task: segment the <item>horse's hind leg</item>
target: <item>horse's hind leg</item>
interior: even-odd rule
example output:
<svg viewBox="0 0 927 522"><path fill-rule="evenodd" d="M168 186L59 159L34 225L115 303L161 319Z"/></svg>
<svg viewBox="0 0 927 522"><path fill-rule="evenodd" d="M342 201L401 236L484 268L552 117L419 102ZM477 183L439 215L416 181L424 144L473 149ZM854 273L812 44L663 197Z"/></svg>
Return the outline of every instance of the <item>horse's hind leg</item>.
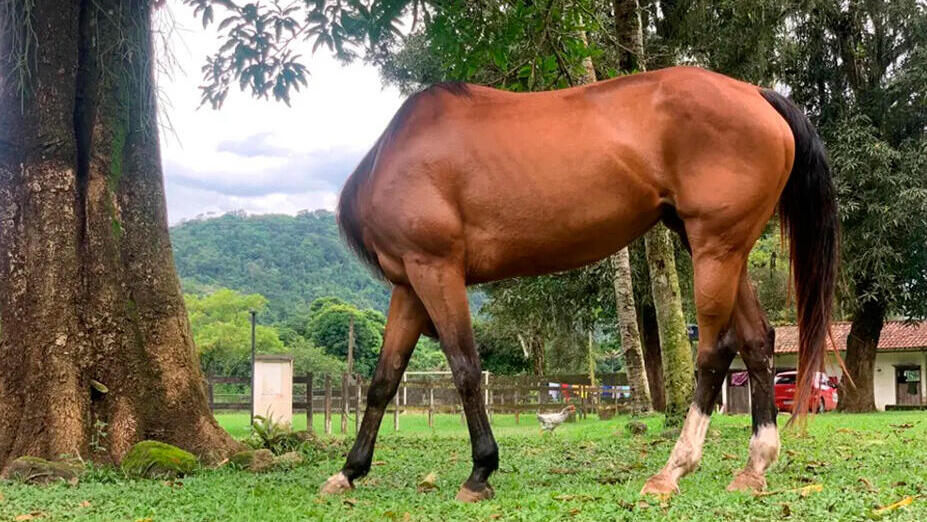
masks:
<svg viewBox="0 0 927 522"><path fill-rule="evenodd" d="M753 289L744 273L740 285L734 326L740 331L744 341L739 349L749 373L751 388L752 410L752 434L749 446L749 456L745 469L738 473L728 487L730 491L739 490L762 491L766 487L765 471L777 459L779 451L779 440L776 421L777 414L774 399L774 329L770 327Z"/></svg>
<svg viewBox="0 0 927 522"><path fill-rule="evenodd" d="M437 331L440 343L450 365L455 383L461 398L466 416L471 440L473 466L471 474L461 487L457 496L458 500L469 502L491 498L494 493L487 479L498 467L498 449L492 433L482 399L480 380L481 372L479 357L475 348L466 291L464 271L457 263L438 258L411 256L405 260L406 272L413 287L421 299Z"/></svg>
<svg viewBox="0 0 927 522"><path fill-rule="evenodd" d="M738 284L746 253L721 246L692 244L695 279L695 295L699 328L699 342L697 354L697 385L693 402L689 410L679 437L664 468L645 483L641 494L671 494L678 491L678 479L696 468L702 456L702 449L712 412L720 389L740 342L738 332L729 327L738 291Z"/></svg>
<svg viewBox="0 0 927 522"><path fill-rule="evenodd" d="M414 347L421 333L428 325L428 317L418 297L409 287L398 285L393 289L380 357L367 396L367 405L361 426L354 444L341 471L328 479L321 489L322 494L335 493L351 488L354 480L365 475L369 471L377 433L387 405L395 394Z"/></svg>

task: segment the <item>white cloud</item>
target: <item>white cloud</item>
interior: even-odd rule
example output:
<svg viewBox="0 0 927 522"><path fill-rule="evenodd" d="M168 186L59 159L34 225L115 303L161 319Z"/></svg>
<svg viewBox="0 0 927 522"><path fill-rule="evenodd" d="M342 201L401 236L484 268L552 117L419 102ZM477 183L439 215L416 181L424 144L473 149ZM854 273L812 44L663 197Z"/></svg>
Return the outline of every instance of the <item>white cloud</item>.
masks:
<svg viewBox="0 0 927 522"><path fill-rule="evenodd" d="M208 54L216 48L216 34L210 30L204 31L200 23L180 0L170 0L161 25L176 24L168 40L178 65L169 74L159 73L159 88L168 103L162 103L161 113L173 130L163 133L162 142L169 219L173 223L205 213L244 210L251 213L279 212L294 213L300 209L333 208L342 182L379 135L401 103L401 95L393 88L382 89L377 70L362 64L342 65L321 50L314 57L308 47L303 53L310 73L309 86L293 96L290 108L282 103L255 99L233 89L220 112L199 104L200 67Z"/></svg>

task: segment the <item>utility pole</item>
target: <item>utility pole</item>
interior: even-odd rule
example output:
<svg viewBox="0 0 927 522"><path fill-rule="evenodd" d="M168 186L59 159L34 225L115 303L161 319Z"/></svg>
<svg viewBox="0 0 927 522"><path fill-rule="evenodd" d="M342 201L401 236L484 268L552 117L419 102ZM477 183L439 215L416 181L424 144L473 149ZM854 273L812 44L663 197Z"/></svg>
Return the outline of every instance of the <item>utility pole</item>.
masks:
<svg viewBox="0 0 927 522"><path fill-rule="evenodd" d="M355 327L354 316L352 315L350 319L349 326L348 344L347 363L347 371L349 375L353 376L354 355L355 345Z"/></svg>
<svg viewBox="0 0 927 522"><path fill-rule="evenodd" d="M250 422L253 426L254 416L254 410L256 397L255 392L255 364L256 342L256 338L255 334L256 328L256 310L250 310L251 326L251 409L251 418Z"/></svg>

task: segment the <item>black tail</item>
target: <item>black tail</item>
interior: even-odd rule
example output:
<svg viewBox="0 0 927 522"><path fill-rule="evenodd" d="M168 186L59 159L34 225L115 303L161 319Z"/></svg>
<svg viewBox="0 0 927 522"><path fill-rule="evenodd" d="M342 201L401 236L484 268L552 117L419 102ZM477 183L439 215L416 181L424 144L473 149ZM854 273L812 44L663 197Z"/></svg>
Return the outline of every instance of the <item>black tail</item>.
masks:
<svg viewBox="0 0 927 522"><path fill-rule="evenodd" d="M363 228L358 216L356 205L359 188L368 180L373 169L382 140L382 136L368 152L351 175L347 180L341 192L337 213L337 220L342 236L347 244L370 269L374 275L382 279L385 278L376 253L367 247L363 240Z"/></svg>
<svg viewBox="0 0 927 522"><path fill-rule="evenodd" d="M816 373L822 370L830 322L838 259L839 219L837 214L836 197L824 146L815 129L803 112L785 97L771 90L762 89L761 94L783 117L791 129L795 143L795 155L792 171L780 199L779 210L783 231L787 231L790 242L790 253L796 299L799 333L798 389L794 402L793 419L808 412Z"/></svg>

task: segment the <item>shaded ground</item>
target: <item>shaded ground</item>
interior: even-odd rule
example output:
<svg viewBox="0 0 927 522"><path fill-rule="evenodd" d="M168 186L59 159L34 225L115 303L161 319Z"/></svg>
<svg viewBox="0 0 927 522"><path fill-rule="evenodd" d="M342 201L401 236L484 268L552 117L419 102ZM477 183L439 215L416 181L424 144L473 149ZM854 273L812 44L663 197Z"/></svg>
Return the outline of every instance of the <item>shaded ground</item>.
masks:
<svg viewBox="0 0 927 522"><path fill-rule="evenodd" d="M813 419L805 436L785 430L781 459L768 476L771 495L761 497L723 491L735 471L744 464L750 430L748 416L713 417L701 469L681 481L682 493L666 502L641 502L638 493L647 476L662 466L674 442L661 436L658 416L645 420L651 429L643 436L632 436L623 428L628 419L588 420L562 426L553 436L540 435L532 415L525 415L518 427L511 416L496 416L495 423L503 463L492 481L498 495L494 500L476 505L461 505L452 499L469 470L469 445L459 416L439 416L435 431L428 428L424 417L402 417L400 433L392 432L392 417L386 417L371 475L345 497L319 498L316 491L326 477L339 469L347 445L336 441L332 451L312 453L313 461L293 469L258 475L233 470L203 471L175 483L126 479L113 470L95 470L77 486L61 484L45 487L23 486L0 482L0 522L31 512L42 520L276 520L777 520L927 520L927 412L902 412L861 415L826 414ZM220 423L236 437L247 434L248 415L219 414ZM417 491L418 482L431 471L437 474L437 490L423 493ZM915 497L909 506L879 515L873 511L909 496ZM304 416L297 418L297 428L306 421ZM337 433L341 420L332 421Z"/></svg>

